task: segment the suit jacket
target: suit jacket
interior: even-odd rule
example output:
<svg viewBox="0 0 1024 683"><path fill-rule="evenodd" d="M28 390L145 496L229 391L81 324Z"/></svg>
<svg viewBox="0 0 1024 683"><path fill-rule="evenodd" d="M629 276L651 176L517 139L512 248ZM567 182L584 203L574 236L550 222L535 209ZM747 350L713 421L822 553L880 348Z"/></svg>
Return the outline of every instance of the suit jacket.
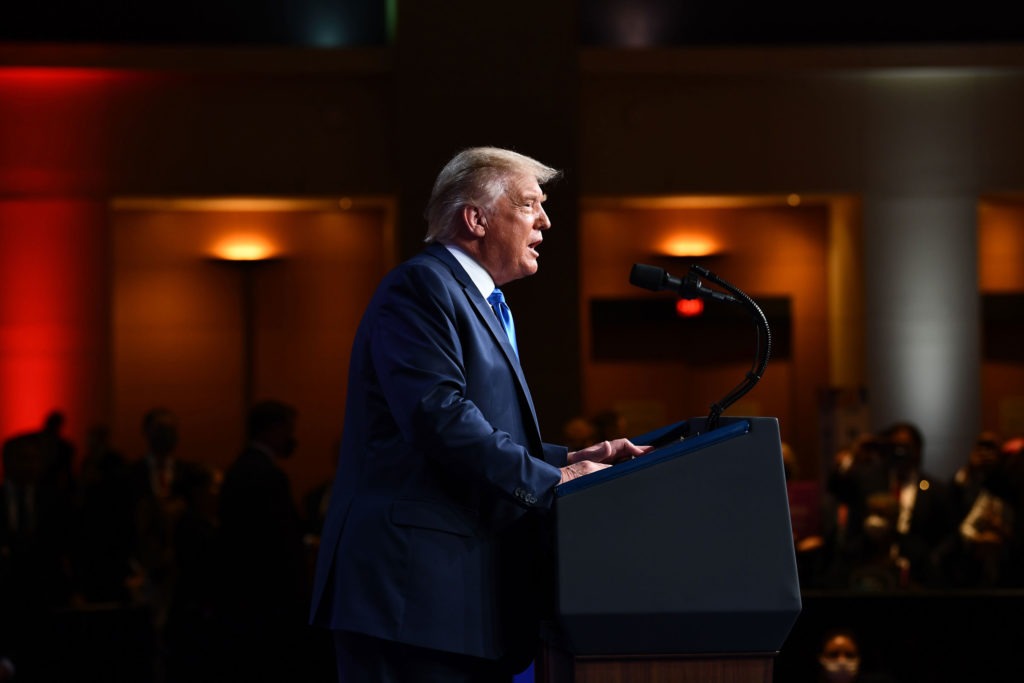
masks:
<svg viewBox="0 0 1024 683"><path fill-rule="evenodd" d="M312 623L435 649L488 658L508 658L525 667L536 648L539 612L546 597L545 515L551 504L568 449L542 442L532 400L517 357L493 311L457 260L442 246L434 244L387 275L368 306L353 343L341 452L319 553L312 598Z"/></svg>

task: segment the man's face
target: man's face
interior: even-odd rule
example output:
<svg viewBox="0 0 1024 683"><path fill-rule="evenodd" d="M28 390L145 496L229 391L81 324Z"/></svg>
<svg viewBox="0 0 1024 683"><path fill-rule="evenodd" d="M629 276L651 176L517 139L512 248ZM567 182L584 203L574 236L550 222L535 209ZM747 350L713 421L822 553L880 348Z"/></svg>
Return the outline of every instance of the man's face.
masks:
<svg viewBox="0 0 1024 683"><path fill-rule="evenodd" d="M481 244L481 262L499 286L511 281L536 273L538 268L538 249L543 239L542 232L552 226L542 205L546 198L535 178L529 175L514 177L509 183L507 192L499 197L492 208L486 214L486 232Z"/></svg>
<svg viewBox="0 0 1024 683"><path fill-rule="evenodd" d="M175 450L178 440L178 428L176 419L170 415L163 415L155 421L149 428L146 435L150 448L155 455L162 456L170 454Z"/></svg>
<svg viewBox="0 0 1024 683"><path fill-rule="evenodd" d="M899 429L891 435L890 440L891 444L900 450L900 456L895 464L899 467L909 470L920 466L922 454L918 448L913 436L907 429Z"/></svg>

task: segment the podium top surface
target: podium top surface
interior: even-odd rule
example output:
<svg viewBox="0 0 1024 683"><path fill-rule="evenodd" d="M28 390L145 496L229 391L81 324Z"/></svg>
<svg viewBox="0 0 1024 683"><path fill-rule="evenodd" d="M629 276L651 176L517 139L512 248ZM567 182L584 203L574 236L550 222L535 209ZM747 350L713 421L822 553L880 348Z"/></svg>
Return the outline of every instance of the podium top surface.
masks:
<svg viewBox="0 0 1024 683"><path fill-rule="evenodd" d="M749 420L738 420L709 431L700 433L684 438L676 438L641 456L572 480L557 486L555 492L557 497L562 497L616 478L707 447L714 444L748 433L751 428ZM630 439L638 445L657 444L665 433L682 433L686 431L687 423L683 422Z"/></svg>

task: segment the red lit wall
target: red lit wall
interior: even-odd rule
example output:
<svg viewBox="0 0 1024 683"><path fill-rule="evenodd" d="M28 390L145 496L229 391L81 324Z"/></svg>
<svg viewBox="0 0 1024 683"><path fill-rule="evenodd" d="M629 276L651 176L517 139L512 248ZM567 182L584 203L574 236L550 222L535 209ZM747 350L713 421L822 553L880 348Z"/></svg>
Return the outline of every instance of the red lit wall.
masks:
<svg viewBox="0 0 1024 683"><path fill-rule="evenodd" d="M69 431L76 432L105 413L106 352L104 247L105 207L99 203L66 199L0 200L0 433L5 438L13 433L40 426L47 411L60 408L67 414Z"/></svg>
<svg viewBox="0 0 1024 683"><path fill-rule="evenodd" d="M68 434L79 442L87 426L106 414L105 252L106 200L103 190L109 159L108 103L112 87L125 77L109 70L52 68L0 68L0 318L0 438L40 425L47 411L58 408L66 413Z"/></svg>

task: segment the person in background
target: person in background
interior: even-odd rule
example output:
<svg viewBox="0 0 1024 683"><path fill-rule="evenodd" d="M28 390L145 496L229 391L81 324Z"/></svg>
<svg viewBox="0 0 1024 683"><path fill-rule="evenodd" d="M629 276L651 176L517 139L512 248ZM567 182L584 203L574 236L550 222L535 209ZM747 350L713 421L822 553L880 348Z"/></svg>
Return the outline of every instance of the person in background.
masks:
<svg viewBox="0 0 1024 683"><path fill-rule="evenodd" d="M126 604L129 600L128 579L132 572L133 540L135 536L135 512L128 480L128 464L122 453L111 444L109 430L106 425L96 424L89 428L76 490L72 553L75 579L76 599L87 604L101 604L105 603Z"/></svg>
<svg viewBox="0 0 1024 683"><path fill-rule="evenodd" d="M296 430L297 408L287 403L273 399L256 402L249 410L246 426L247 441L239 454L225 471L219 494L218 574L217 609L222 626L224 675L247 681L272 681L295 680L294 662L302 657L308 589L303 542L304 528L288 475L281 464L293 456L297 446Z"/></svg>
<svg viewBox="0 0 1024 683"><path fill-rule="evenodd" d="M3 478L0 484L0 646L11 661L17 662L18 676L25 680L48 673L54 654L50 651L53 614L72 605L74 585L70 548L73 493L70 471L71 448L59 435L63 415L59 420L51 416L43 430L13 435L4 441L2 450Z"/></svg>
<svg viewBox="0 0 1024 683"><path fill-rule="evenodd" d="M992 432L982 432L978 437L967 462L955 475L952 486L957 492L957 532L944 548L942 555L946 573L952 586L958 588L1014 588L1018 583L1016 567L1020 546L1018 522L1022 494L1018 460L1012 449L1005 448L997 435Z"/></svg>
<svg viewBox="0 0 1024 683"><path fill-rule="evenodd" d="M924 439L920 430L912 422L900 421L892 424L876 435L868 435L856 441L849 451L841 455L828 480L828 490L845 509L845 546L864 544L863 534L872 534L871 525L881 519L876 510L868 511L868 501L881 499L877 494L888 494L896 504L895 531L897 535L896 553L907 569L907 585L940 589L945 582L941 569L941 560L937 553L946 544L955 527L952 507L947 487L923 468ZM834 557L841 557L846 548L836 546Z"/></svg>
<svg viewBox="0 0 1024 683"><path fill-rule="evenodd" d="M989 475L998 467L1001 457L1001 438L993 431L982 431L978 435L964 464L954 474L950 487L951 502L956 520L962 519L969 512Z"/></svg>
<svg viewBox="0 0 1024 683"><path fill-rule="evenodd" d="M822 683L898 683L897 679L886 671L866 668L864 658L858 637L853 630L846 628L834 628L824 634L818 656L818 666L819 670L818 681Z"/></svg>
<svg viewBox="0 0 1024 683"><path fill-rule="evenodd" d="M542 243L550 227L542 187L560 172L520 153L484 146L458 153L438 174L427 209L427 248L385 276L366 310L353 343L341 453L320 546L311 607L311 622L333 631L340 679L346 683L507 682L527 667L538 652L540 621L551 596L547 516L559 484L647 451L621 438L572 451L542 440L513 325L500 287L537 272Z"/></svg>
<svg viewBox="0 0 1024 683"><path fill-rule="evenodd" d="M194 500L191 494L196 482L203 478L204 473L199 463L179 455L179 418L171 408L157 406L144 413L141 426L147 449L142 457L128 464L126 474L129 502L128 509L134 520L130 547L132 572L128 582L134 604L149 608L158 653L156 666L162 677L166 662L165 627L178 584L179 568L176 540L180 521L186 516Z"/></svg>

